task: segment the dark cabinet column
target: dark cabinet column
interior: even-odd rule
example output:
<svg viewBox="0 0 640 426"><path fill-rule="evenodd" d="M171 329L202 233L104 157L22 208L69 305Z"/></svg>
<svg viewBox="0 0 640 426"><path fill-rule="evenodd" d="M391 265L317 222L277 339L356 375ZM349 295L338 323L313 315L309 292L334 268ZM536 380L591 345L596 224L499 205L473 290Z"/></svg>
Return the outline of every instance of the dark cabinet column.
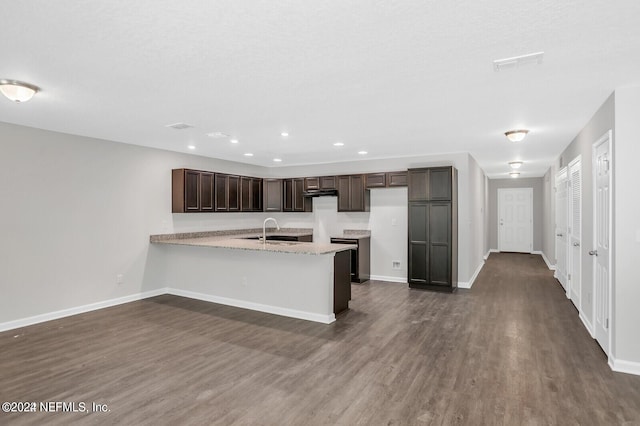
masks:
<svg viewBox="0 0 640 426"><path fill-rule="evenodd" d="M454 291L457 287L457 176L457 170L452 167L439 167L437 168L411 169L408 174L409 214L409 239L408 279L410 287L435 290Z"/></svg>
<svg viewBox="0 0 640 426"><path fill-rule="evenodd" d="M345 212L351 210L350 195L350 176L337 176L338 204L337 208L338 212Z"/></svg>

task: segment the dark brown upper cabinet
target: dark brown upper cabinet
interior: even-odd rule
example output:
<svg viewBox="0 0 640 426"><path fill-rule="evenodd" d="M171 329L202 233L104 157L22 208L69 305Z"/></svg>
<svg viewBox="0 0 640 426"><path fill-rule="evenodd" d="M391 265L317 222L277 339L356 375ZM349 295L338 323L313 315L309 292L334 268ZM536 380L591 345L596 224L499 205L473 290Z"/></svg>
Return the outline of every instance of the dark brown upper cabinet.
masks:
<svg viewBox="0 0 640 426"><path fill-rule="evenodd" d="M386 173L382 172L380 173L370 173L365 175L366 188L383 188L387 186Z"/></svg>
<svg viewBox="0 0 640 426"><path fill-rule="evenodd" d="M336 176L323 176L319 177L310 177L304 178L304 190L333 189L337 189L336 182Z"/></svg>
<svg viewBox="0 0 640 426"><path fill-rule="evenodd" d="M407 171L400 171L396 172L386 172L386 182L388 187L404 187L408 186L408 181Z"/></svg>
<svg viewBox="0 0 640 426"><path fill-rule="evenodd" d="M199 212L210 212L214 210L213 194L214 178L214 173L185 169L176 169L172 171L172 213Z"/></svg>
<svg viewBox="0 0 640 426"><path fill-rule="evenodd" d="M409 201L451 201L451 194L453 167L436 167L435 168L415 169L408 170L408 187L409 185L408 195Z"/></svg>
<svg viewBox="0 0 640 426"><path fill-rule="evenodd" d="M370 191L365 188L365 179L364 175L346 175L337 177L338 201L338 212L362 212L369 211L370 207Z"/></svg>
<svg viewBox="0 0 640 426"><path fill-rule="evenodd" d="M263 179L263 210L266 212L278 212L282 211L283 205L283 184L282 179Z"/></svg>
<svg viewBox="0 0 640 426"><path fill-rule="evenodd" d="M241 198L240 181L240 176L215 173L215 212L236 212L240 211Z"/></svg>
<svg viewBox="0 0 640 426"><path fill-rule="evenodd" d="M240 185L241 187L241 203L240 210L243 212L249 212L262 211L262 179L242 176Z"/></svg>
<svg viewBox="0 0 640 426"><path fill-rule="evenodd" d="M283 180L283 188L284 193L283 200L283 211L288 212L308 212L312 211L312 200L303 196L303 193L305 185L305 178L292 178Z"/></svg>

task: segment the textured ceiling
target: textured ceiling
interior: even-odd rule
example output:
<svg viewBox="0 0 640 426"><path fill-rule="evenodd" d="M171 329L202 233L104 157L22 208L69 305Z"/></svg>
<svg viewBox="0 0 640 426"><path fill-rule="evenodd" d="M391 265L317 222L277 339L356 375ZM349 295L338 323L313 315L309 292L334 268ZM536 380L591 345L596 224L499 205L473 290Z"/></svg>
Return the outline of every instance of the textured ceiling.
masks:
<svg viewBox="0 0 640 426"><path fill-rule="evenodd" d="M469 151L490 177L506 177L509 161L523 160L522 176L541 176L616 87L640 84L640 3L636 0L604 1L511 0L461 1L337 1L309 2L286 0L148 1L4 1L0 27L0 77L28 81L44 89L29 103L15 104L0 98L0 121L266 166L276 166L273 157L283 158L281 166ZM494 73L492 60L544 50L544 63ZM523 127L532 131L522 144L509 143L503 134L506 130ZM204 135L215 130L239 139L238 145ZM180 131L164 127L179 121L196 127ZM332 146L337 140L346 144L340 148ZM286 139L279 134L286 130L291 134ZM360 150L368 151L366 158L356 153Z"/></svg>

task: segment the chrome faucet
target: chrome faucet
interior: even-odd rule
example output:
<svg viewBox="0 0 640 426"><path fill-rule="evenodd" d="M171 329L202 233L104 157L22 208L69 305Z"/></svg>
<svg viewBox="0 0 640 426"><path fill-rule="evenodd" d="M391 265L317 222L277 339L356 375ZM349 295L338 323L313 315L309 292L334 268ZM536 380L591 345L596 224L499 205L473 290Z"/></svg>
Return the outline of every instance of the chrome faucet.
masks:
<svg viewBox="0 0 640 426"><path fill-rule="evenodd" d="M274 222L277 228L277 230L280 230L280 228L275 218L269 217L265 219L263 223L263 237L262 235L263 244L266 244L266 223L270 220Z"/></svg>

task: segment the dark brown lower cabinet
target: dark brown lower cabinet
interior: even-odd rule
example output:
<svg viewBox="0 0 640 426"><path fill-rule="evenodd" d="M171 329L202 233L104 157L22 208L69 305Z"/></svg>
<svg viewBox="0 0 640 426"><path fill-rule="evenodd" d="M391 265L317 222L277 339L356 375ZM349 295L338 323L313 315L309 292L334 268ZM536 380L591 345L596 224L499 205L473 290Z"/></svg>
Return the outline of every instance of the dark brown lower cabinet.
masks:
<svg viewBox="0 0 640 426"><path fill-rule="evenodd" d="M350 257L349 250L336 252L334 258L334 314L337 314L348 309L348 305L351 298L350 269Z"/></svg>
<svg viewBox="0 0 640 426"><path fill-rule="evenodd" d="M408 280L410 287L451 292L457 290L457 258L458 254L457 241L457 172L452 168L452 178L447 185L451 185L451 201L429 201L409 202Z"/></svg>

